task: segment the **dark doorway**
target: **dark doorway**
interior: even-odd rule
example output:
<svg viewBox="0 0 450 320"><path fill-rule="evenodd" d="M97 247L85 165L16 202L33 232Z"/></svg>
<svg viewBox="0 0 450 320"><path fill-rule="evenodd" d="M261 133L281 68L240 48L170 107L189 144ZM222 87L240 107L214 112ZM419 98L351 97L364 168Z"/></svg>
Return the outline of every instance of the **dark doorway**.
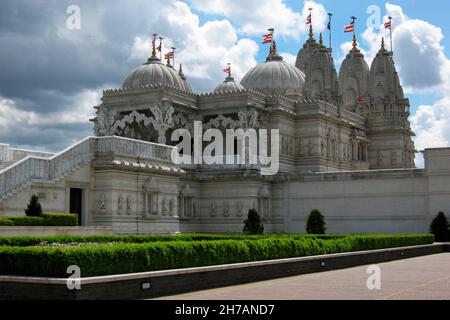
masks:
<svg viewBox="0 0 450 320"><path fill-rule="evenodd" d="M78 219L80 227L82 224L82 196L83 190L74 188L70 190L70 213L74 214L78 214Z"/></svg>

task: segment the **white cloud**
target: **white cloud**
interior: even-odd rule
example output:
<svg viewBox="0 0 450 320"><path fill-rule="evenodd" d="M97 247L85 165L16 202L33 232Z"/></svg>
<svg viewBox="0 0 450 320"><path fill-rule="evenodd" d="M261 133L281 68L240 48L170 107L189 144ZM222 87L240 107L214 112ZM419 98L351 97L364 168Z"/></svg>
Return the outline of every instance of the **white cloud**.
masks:
<svg viewBox="0 0 450 320"><path fill-rule="evenodd" d="M417 150L421 151L427 148L436 148L450 146L450 97L447 97L440 100L433 105L423 105L419 106L415 114L411 118L411 123L413 130L416 134L415 144ZM416 159L418 166L423 166L423 158L421 154L418 154Z"/></svg>
<svg viewBox="0 0 450 320"><path fill-rule="evenodd" d="M393 46L395 63L406 94L424 92L437 94L441 96L440 100L431 105L422 105L418 107L415 113L410 119L413 130L416 134L415 142L417 150L422 150L426 148L445 147L450 145L450 60L446 57L444 48L442 44L443 36L442 29L426 21L410 18L403 11L402 7L387 2L385 6L386 13L381 24L377 28L369 27L361 34L361 39L367 47L366 51L362 50L370 66L370 64L380 48L381 38L385 37L385 48L390 49L389 30L384 29L383 22L387 22L390 15L393 19ZM341 44L341 57L337 61L342 62L351 47L351 42ZM423 166L423 157L419 154L416 159L418 166Z"/></svg>
<svg viewBox="0 0 450 320"><path fill-rule="evenodd" d="M313 8L313 22L315 30L319 32L325 30L327 18L327 13L323 5L312 1L305 1L301 11L295 11L286 5L283 0L269 0L265 1L255 0L238 1L220 0L191 0L192 3L195 8L205 13L223 15L240 26L239 31L245 34L254 35L260 35L268 29L272 27L276 29L276 34L288 37L299 38L309 30L306 24L306 19L309 14L308 8Z"/></svg>
<svg viewBox="0 0 450 320"><path fill-rule="evenodd" d="M389 16L393 16L393 46L396 64L402 83L407 93L422 91L440 91L442 86L449 82L450 77L449 62L445 55L444 48L441 43L443 36L441 29L425 21L408 17L403 11L402 7L387 2L385 6L387 14L383 18L383 22L388 21ZM381 38L385 36L386 48L390 48L389 30L384 29L382 22L377 28L369 27L362 33L362 39L369 48L365 53L369 66L380 48Z"/></svg>
<svg viewBox="0 0 450 320"><path fill-rule="evenodd" d="M283 52L284 53L280 53L280 54L283 58L285 62L294 66L296 62L297 56L292 54Z"/></svg>
<svg viewBox="0 0 450 320"><path fill-rule="evenodd" d="M177 47L176 56L176 63L183 63L184 72L189 81L194 82L199 90L210 91L225 78L225 74L221 71L228 63L232 63L233 74L237 78L242 78L248 70L257 64L256 57L259 48L255 41L246 38L238 39L237 32L228 20L212 20L201 25L198 18L185 3L177 1L171 6L163 8L161 16L162 22L168 25L170 32L164 42L164 52L168 52L173 44ZM135 38L129 59L143 61L148 58L151 46L151 37L144 38L139 36Z"/></svg>
<svg viewBox="0 0 450 320"><path fill-rule="evenodd" d="M92 106L98 105L100 101L100 94L103 89L99 88L96 90L85 90L71 97L73 103L65 110L42 114L35 111L31 111L21 110L13 100L7 99L0 96L0 114L7 115L15 115L0 118L0 141L9 143L17 147L31 148L37 148L46 151L58 151L79 140L81 131L87 136L92 133L88 120L94 117L95 111ZM60 140L54 141L57 136Z"/></svg>

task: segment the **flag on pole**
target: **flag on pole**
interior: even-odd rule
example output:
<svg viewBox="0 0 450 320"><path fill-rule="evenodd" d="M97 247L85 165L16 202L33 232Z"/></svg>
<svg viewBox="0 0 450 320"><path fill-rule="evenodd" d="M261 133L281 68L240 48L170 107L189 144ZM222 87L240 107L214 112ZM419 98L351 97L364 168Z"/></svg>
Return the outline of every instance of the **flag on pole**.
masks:
<svg viewBox="0 0 450 320"><path fill-rule="evenodd" d="M330 30L331 30L331 21L329 21L327 25L327 29Z"/></svg>
<svg viewBox="0 0 450 320"><path fill-rule="evenodd" d="M345 26L345 28L344 32L346 33L350 32L354 32L355 28L354 30L355 24L354 26L354 21L351 22L351 23Z"/></svg>
<svg viewBox="0 0 450 320"><path fill-rule="evenodd" d="M165 54L165 58L166 60L173 59L174 57L174 52L172 51L170 52L169 52Z"/></svg>
<svg viewBox="0 0 450 320"><path fill-rule="evenodd" d="M359 96L357 99L358 102L361 103L365 103L365 97L363 96Z"/></svg>
<svg viewBox="0 0 450 320"><path fill-rule="evenodd" d="M309 14L308 18L307 16L306 24L311 24L312 22L312 14Z"/></svg>
<svg viewBox="0 0 450 320"><path fill-rule="evenodd" d="M387 21L384 25L384 28L387 29L391 30L392 26L392 24L390 20L388 23Z"/></svg>
<svg viewBox="0 0 450 320"><path fill-rule="evenodd" d="M229 66L222 71L228 74L232 73L231 72L231 66Z"/></svg>
<svg viewBox="0 0 450 320"><path fill-rule="evenodd" d="M263 40L262 44L268 44L273 42L273 31L268 34L264 35L263 36Z"/></svg>

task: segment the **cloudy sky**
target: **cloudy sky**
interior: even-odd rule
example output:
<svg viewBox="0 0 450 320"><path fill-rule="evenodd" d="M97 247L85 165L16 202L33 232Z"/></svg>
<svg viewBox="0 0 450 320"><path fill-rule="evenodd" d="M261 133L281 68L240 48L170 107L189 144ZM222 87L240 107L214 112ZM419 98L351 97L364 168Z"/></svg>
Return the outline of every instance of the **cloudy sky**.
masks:
<svg viewBox="0 0 450 320"><path fill-rule="evenodd" d="M247 70L265 59L268 48L260 43L260 36L270 27L275 28L279 49L287 61L292 63L307 35L306 17L309 8L313 8L313 22L316 32L323 31L328 45L327 12L333 12L333 38L334 58L338 68L350 46L351 34L344 34L343 29L353 15L357 16L357 30L359 42L370 64L380 45L382 36L389 36L382 26L388 15L394 16L394 46L396 65L412 106L411 122L416 133L416 146L420 150L426 147L442 147L450 145L450 63L449 40L450 30L447 13L450 9L450 2L439 0L407 0L391 2L372 0L325 0L321 1L283 0L140 0L117 1L96 0L1 0L0 6L0 142L18 147L57 151L93 133L88 119L93 117L93 106L99 105L103 89L120 87L127 74L147 59L150 53L151 33L158 33L166 38L165 46L177 46L176 60L183 63L185 73L197 93L211 91L224 77L222 70L228 61L232 63L235 76L240 80ZM77 16L78 7L80 15L79 26Z"/></svg>

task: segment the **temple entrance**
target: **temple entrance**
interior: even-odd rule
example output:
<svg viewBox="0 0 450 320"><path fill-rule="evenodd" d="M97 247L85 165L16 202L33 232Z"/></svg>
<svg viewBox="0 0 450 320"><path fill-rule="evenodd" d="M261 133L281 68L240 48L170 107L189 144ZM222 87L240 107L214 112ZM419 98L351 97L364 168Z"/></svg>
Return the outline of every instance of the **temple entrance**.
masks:
<svg viewBox="0 0 450 320"><path fill-rule="evenodd" d="M79 224L81 226L83 221L82 220L82 208L83 200L82 202L83 189L71 188L70 191L70 213L79 215L78 216Z"/></svg>

